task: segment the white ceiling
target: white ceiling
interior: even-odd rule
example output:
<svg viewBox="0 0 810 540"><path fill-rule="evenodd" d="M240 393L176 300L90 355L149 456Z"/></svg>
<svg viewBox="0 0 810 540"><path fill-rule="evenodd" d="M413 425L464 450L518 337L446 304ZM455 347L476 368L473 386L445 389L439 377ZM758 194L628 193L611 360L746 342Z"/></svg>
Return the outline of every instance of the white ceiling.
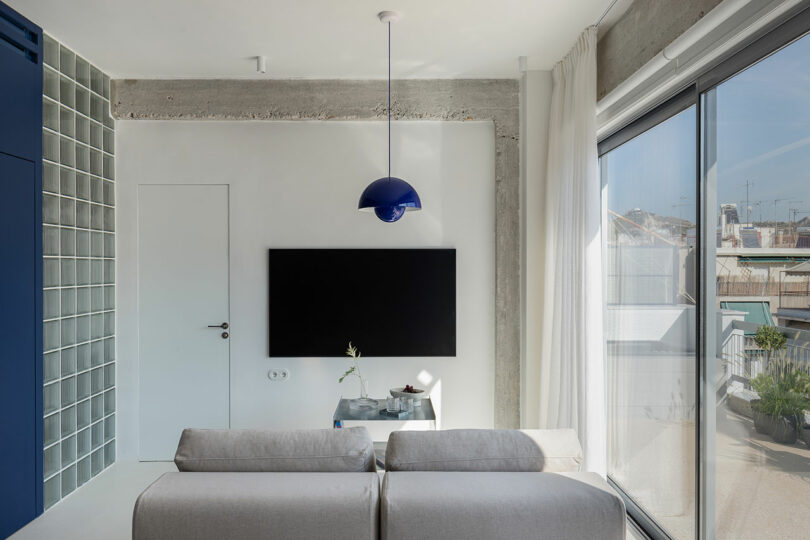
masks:
<svg viewBox="0 0 810 540"><path fill-rule="evenodd" d="M320 78L369 79L386 77L386 27L376 19L376 13L387 8L402 12L403 18L392 26L393 78L512 78L518 76L518 57L527 55L531 69L548 69L568 51L584 28L596 22L612 0L166 0L4 0L45 30L115 78ZM256 73L256 55L267 56L267 74Z"/></svg>

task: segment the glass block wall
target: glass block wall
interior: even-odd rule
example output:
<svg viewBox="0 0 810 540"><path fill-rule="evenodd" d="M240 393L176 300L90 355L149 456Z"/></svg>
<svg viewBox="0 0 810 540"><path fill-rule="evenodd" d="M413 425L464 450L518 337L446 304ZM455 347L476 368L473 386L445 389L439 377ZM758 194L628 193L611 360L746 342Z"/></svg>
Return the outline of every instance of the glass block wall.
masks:
<svg viewBox="0 0 810 540"><path fill-rule="evenodd" d="M115 246L114 124L110 114L109 97L110 89L109 78L97 68L49 36L44 36L43 145L43 232L44 396L44 505L47 509L115 461Z"/></svg>

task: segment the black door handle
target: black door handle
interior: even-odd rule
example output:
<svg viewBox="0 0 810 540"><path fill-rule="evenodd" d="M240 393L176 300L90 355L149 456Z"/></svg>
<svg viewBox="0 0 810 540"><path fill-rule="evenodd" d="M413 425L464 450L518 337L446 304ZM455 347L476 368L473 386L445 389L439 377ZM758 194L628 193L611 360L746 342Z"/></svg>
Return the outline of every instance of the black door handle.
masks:
<svg viewBox="0 0 810 540"><path fill-rule="evenodd" d="M218 328L225 329L229 328L229 324L226 322L224 322L219 325L208 325L208 328Z"/></svg>

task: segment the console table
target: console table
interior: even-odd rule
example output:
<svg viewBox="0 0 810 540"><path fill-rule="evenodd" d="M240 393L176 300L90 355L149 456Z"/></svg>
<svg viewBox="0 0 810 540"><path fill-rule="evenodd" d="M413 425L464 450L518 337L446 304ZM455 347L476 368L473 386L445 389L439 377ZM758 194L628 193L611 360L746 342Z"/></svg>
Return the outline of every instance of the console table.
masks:
<svg viewBox="0 0 810 540"><path fill-rule="evenodd" d="M349 405L349 399L340 399L333 415L333 428L342 428L344 421L368 422L375 421L391 421L403 423L411 421L429 422L432 429L436 430L436 418L434 409L430 398L421 399L421 405L401 418L385 415L386 399L376 400L379 406L375 409L351 409ZM373 443L378 469L384 470L385 453L387 441L377 441Z"/></svg>
<svg viewBox="0 0 810 540"><path fill-rule="evenodd" d="M384 412L386 407L386 398L375 400L379 403L377 409L351 409L349 404L350 400L345 398L340 400L333 415L333 427L338 428L343 427L343 421L397 421L401 422L414 421L428 421L433 422L434 430L436 419L434 410L430 398L425 398L421 400L421 406L415 406L414 410L401 418L386 415Z"/></svg>

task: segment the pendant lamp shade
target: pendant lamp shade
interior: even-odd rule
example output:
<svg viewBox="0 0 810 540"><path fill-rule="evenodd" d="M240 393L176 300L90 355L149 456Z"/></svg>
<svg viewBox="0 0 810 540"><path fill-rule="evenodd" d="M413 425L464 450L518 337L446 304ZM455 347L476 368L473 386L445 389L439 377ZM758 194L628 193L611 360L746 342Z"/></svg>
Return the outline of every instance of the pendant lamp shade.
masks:
<svg viewBox="0 0 810 540"><path fill-rule="evenodd" d="M394 222L401 218L405 211L421 210L421 201L415 189L408 183L401 179L393 177L384 177L376 180L367 186L361 195L358 205L359 210L374 210L378 218L386 222Z"/></svg>
<svg viewBox="0 0 810 540"><path fill-rule="evenodd" d="M388 25L388 105L387 109L388 121L388 176L377 179L367 186L361 195L358 205L359 210L373 210L378 218L385 222L392 223L398 221L406 211L421 210L421 201L415 189L407 181L391 176L391 103L390 36L390 28L391 22L397 20L399 15L395 12L385 11L378 14L380 21Z"/></svg>

